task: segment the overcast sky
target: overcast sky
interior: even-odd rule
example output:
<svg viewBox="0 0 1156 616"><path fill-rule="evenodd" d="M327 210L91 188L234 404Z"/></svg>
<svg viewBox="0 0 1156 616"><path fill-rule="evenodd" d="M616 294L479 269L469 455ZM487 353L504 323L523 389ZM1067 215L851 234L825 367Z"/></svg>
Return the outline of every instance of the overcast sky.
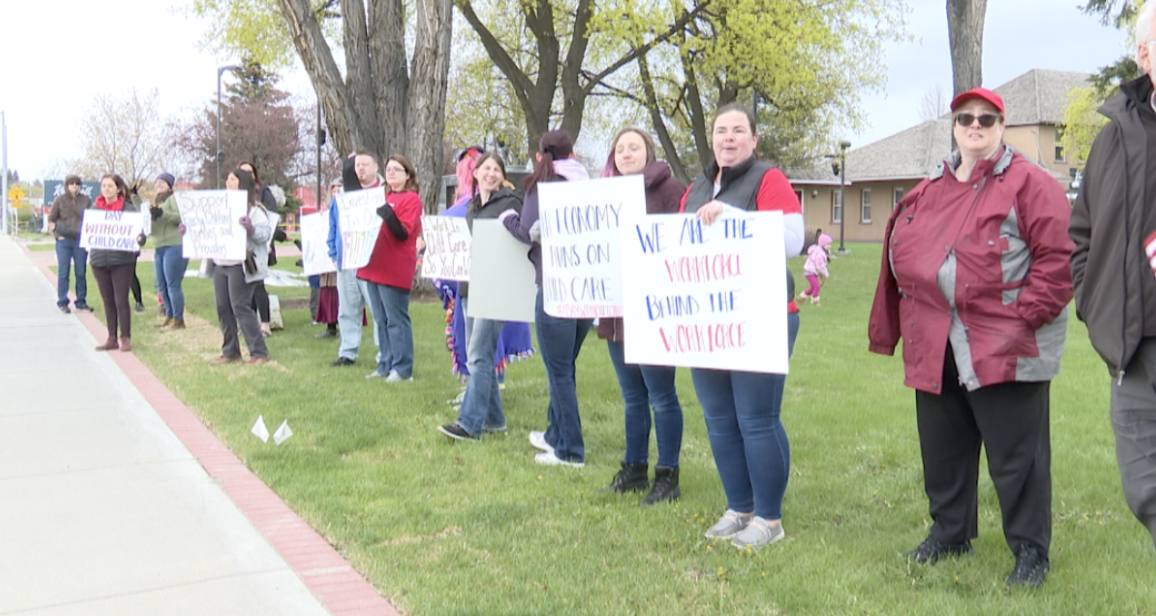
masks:
<svg viewBox="0 0 1156 616"><path fill-rule="evenodd" d="M8 165L26 179L41 178L55 161L77 156L76 128L94 93L117 94L135 87L141 94L156 87L165 114L186 113L216 99L216 66L233 63L234 58L219 58L200 50L196 43L210 25L185 16L176 8L189 3L170 0L118 0L112 3L87 0L40 0L36 2L4 1L5 36L0 37L0 58L5 59L6 78L0 89L0 108L5 114L8 137ZM1126 52L1125 36L1080 13L1076 6L1084 0L990 0L986 22L984 60L985 85L994 88L1033 68L1092 72ZM915 41L886 48L887 80L885 92L864 95L863 109L872 127L846 136L856 148L917 124L923 95L937 84L950 93L952 83L944 0L910 0L909 30ZM282 87L305 99L314 98L308 81L299 69L285 78Z"/></svg>

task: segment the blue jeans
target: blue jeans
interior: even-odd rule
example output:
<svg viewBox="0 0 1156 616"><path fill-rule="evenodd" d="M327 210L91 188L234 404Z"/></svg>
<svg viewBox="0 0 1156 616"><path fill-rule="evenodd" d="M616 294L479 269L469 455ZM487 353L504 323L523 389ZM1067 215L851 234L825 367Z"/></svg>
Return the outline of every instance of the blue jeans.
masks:
<svg viewBox="0 0 1156 616"><path fill-rule="evenodd" d="M189 260L183 257L181 245L170 246L158 247L155 251L154 262L155 268L156 286L161 295L166 317L183 320L185 300L182 287L183 279Z"/></svg>
<svg viewBox="0 0 1156 616"><path fill-rule="evenodd" d="M74 268L76 279L75 287L76 293L76 307L86 307L87 284L86 275L87 251L79 246L79 241L66 238L56 240L55 247L58 263L58 306L67 306L69 302L68 294L70 273Z"/></svg>
<svg viewBox="0 0 1156 616"><path fill-rule="evenodd" d="M584 447L576 388L576 360L592 323L591 319L578 319L558 318L546 314L543 308L543 296L540 286L536 296L535 325L540 351L546 371L550 402L547 414L548 424L544 439L553 447L558 458L574 462L585 462Z"/></svg>
<svg viewBox="0 0 1156 616"><path fill-rule="evenodd" d="M468 298L461 298L461 308L465 311L467 328L470 333L467 344L467 364L470 375L459 413L457 423L472 435L478 436L486 429L504 429L506 425L494 364L494 355L505 322L500 320L476 319L468 316Z"/></svg>
<svg viewBox="0 0 1156 616"><path fill-rule="evenodd" d="M608 349L611 361L615 369L625 405L625 422L626 450L623 462L630 464L648 464L651 423L651 406L654 413L654 429L657 443L658 455L656 466L678 467L683 430L683 415L675 385L675 367L626 364L624 360L624 345L620 342L608 341Z"/></svg>
<svg viewBox="0 0 1156 616"><path fill-rule="evenodd" d="M727 508L740 513L753 513L768 520L782 519L781 508L788 480L790 459L788 439L780 420L781 405L786 375L695 368L691 370L692 378L701 405L715 462L727 497ZM798 313L788 315L789 354L792 350L799 326Z"/></svg>
<svg viewBox="0 0 1156 616"><path fill-rule="evenodd" d="M363 310L368 302L368 298L365 281L357 279L355 270L338 270L336 274L336 284L339 299L338 322L340 333L340 342L338 356L353 360L358 359L363 319ZM382 356L379 351L378 358L379 363ZM377 329L375 323L375 335Z"/></svg>
<svg viewBox="0 0 1156 616"><path fill-rule="evenodd" d="M412 327L408 311L410 291L372 282L362 281L365 286L371 311L375 322L375 333L379 350L377 372L387 376L391 371L395 371L403 378L409 379L413 374L414 350Z"/></svg>

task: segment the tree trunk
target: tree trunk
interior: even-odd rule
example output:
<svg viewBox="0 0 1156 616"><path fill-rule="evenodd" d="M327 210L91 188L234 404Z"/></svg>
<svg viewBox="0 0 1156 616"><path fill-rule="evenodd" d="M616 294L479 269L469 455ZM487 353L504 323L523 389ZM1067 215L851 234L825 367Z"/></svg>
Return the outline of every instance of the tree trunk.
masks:
<svg viewBox="0 0 1156 616"><path fill-rule="evenodd" d="M947 0L947 14L949 29L949 38L953 72L953 97L971 89L982 86L982 61L983 37L987 0Z"/></svg>
<svg viewBox="0 0 1156 616"><path fill-rule="evenodd" d="M370 45L370 56L375 78L373 83L381 143L378 153L385 157L395 152L404 153L409 151L408 133L407 129L410 125L408 114L408 103L411 82L407 67L405 43L405 18L404 0L369 0Z"/></svg>
<svg viewBox="0 0 1156 616"><path fill-rule="evenodd" d="M365 149L375 152L382 152L381 134L377 128L379 124L373 85L375 81L370 59L369 40L365 6L362 0L341 0L341 6L346 64L346 84L348 91L352 93L351 110L357 119L358 124L369 129L363 132L362 139L355 149ZM343 155L350 153L346 150Z"/></svg>
<svg viewBox="0 0 1156 616"><path fill-rule="evenodd" d="M665 154L665 159L671 167L673 174L684 184L690 184L689 176L663 118L659 108L648 61L645 53L640 53L637 57L640 79L652 125Z"/></svg>
<svg viewBox="0 0 1156 616"><path fill-rule="evenodd" d="M417 172L417 182L427 213L436 213L441 185L446 96L448 80L452 15L452 0L416 0L416 24L415 50L412 65L412 78L416 86L409 94L409 156Z"/></svg>

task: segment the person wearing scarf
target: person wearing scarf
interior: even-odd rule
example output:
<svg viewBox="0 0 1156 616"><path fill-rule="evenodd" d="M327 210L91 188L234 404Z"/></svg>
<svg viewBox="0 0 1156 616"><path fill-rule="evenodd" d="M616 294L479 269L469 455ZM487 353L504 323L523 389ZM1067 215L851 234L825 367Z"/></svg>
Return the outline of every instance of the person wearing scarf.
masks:
<svg viewBox="0 0 1156 616"><path fill-rule="evenodd" d="M97 351L119 350L126 352L131 351L131 324L132 306L129 302L129 292L135 272L136 253L118 250L92 249L89 255L89 261L102 298L108 332L107 342L95 347ZM101 180L101 195L91 204L93 209L121 212L139 212L137 203L130 198L128 187L120 176L115 174L105 174Z"/></svg>

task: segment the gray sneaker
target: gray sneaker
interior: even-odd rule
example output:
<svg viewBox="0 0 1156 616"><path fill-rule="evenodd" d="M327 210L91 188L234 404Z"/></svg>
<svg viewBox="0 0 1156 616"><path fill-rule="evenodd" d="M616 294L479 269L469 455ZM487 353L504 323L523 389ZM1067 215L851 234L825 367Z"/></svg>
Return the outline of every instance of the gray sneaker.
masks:
<svg viewBox="0 0 1156 616"><path fill-rule="evenodd" d="M403 377L396 371L391 371L385 378L385 383L396 383L400 382L413 381L413 377Z"/></svg>
<svg viewBox="0 0 1156 616"><path fill-rule="evenodd" d="M716 524L706 531L705 537L711 539L726 539L734 537L747 527L752 517L744 517L732 510L728 509Z"/></svg>
<svg viewBox="0 0 1156 616"><path fill-rule="evenodd" d="M735 535L732 541L733 546L740 549L761 547L779 541L785 537L785 532L781 524L771 526L768 521L761 517L755 515L742 531Z"/></svg>

